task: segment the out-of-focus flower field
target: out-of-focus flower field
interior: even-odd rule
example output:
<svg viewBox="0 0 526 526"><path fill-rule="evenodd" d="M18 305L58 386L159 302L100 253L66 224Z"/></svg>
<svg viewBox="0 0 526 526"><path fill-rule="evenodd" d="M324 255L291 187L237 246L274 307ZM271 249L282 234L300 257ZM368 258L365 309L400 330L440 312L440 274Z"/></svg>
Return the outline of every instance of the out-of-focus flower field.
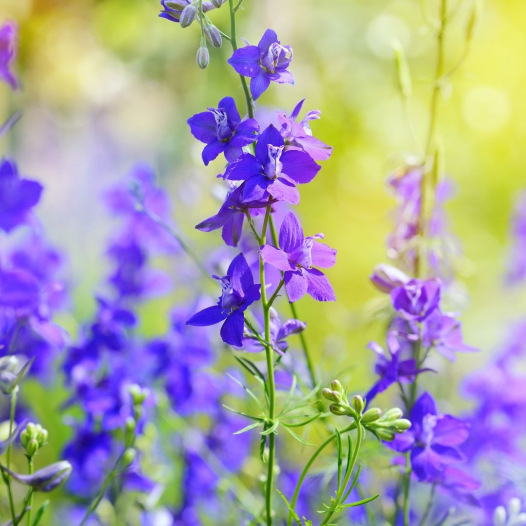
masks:
<svg viewBox="0 0 526 526"><path fill-rule="evenodd" d="M225 248L218 233L202 233L193 227L217 212L225 193L223 182L214 176L224 171L225 159L214 160L206 168L201 161L202 143L193 138L186 120L228 96L234 97L242 117L246 109L238 75L226 63L233 53L225 38L221 48L210 47L210 65L203 71L194 63L201 36L197 22L184 29L158 16L161 4L153 0L0 0L0 24L9 19L19 25L18 54L13 67L20 89L0 84L0 122L19 109L22 119L0 138L0 156L15 160L22 177L39 181L45 189L35 210L37 227L62 260L54 276L66 289L53 314L53 322L68 332L64 345L49 352L49 362L40 375L38 349L34 368L20 385L19 411L48 430L49 442L34 459L41 467L64 458L74 465L70 478L53 496L40 524L78 524L111 467L121 437L114 439L135 409L121 392L123 378L140 368L153 384L140 386L150 389L135 438L141 467L114 480L88 525L261 524L246 512L263 505L258 433L231 434L251 423L223 408L222 403L248 412L247 394L226 373L245 383L235 356L265 357L238 353L220 342L219 327L184 329L189 316L216 302L220 287L200 275L199 268L167 231L153 220L147 224L126 190L130 175L135 175L139 194L155 180L150 200L144 203L187 244L208 271L222 276L238 250ZM320 302L307 295L297 305L297 317L306 323L306 336L321 388L336 378L352 393L366 394L377 379L374 354L367 346L372 340L384 345L389 302L368 279L377 263L389 263L385 241L394 228L397 200L385 180L415 154L414 137L426 137L436 56L436 36L424 16L433 17L439 0L288 0L245 0L237 13L238 45L255 44L269 27L293 50L294 85L273 84L257 104L255 117L265 123L276 110L289 112L305 97L304 109L321 109L321 119L310 123L315 136L334 149L315 180L301 187L301 205L294 208L307 236L323 231L326 244L337 249L337 264L324 270L335 292L336 302ZM482 2L468 50L464 32L475 2L449 1L456 16L447 29L445 52L448 69L462 59L459 69L443 80L436 143L454 193L445 205L448 227L460 247L451 264L456 278L444 296L444 311L461 313L463 341L479 351L457 354L454 363L435 357L426 365L437 372L420 374L419 389L433 393L442 414L467 415L479 404L485 386L497 398L504 364L496 360L512 336L514 324L526 320L526 286L506 279L513 259L512 214L526 185L526 97L526 69L520 60L526 50L526 3L520 0ZM384 504L368 503L369 515L335 519L340 524L404 524L402 517L394 519L394 489L381 483L396 476L391 454L374 439L364 443L363 478L353 500L379 493L389 494ZM301 468L312 452L281 429L277 435L281 490L289 499ZM493 510L526 489L526 480L511 468L512 461L496 476L511 479L514 485L500 501L496 483L473 492L488 499L475 505L470 524L492 524ZM403 48L413 78L409 125L398 85L393 43ZM525 433L524 414L498 409L495 413L509 433ZM0 232L0 263L5 267L12 248L26 233L23 226L18 236ZM334 473L334 460L327 457L308 487L314 494ZM321 444L327 430L318 422L306 432L295 429L307 443ZM291 335L287 354L297 355L286 367L303 367L299 336ZM209 15L215 25L229 33L228 3ZM374 399L382 409L401 404L390 390ZM9 435L9 397L1 408L3 439ZM11 467L26 470L23 450L15 445ZM519 336L516 345L524 347L513 371L524 370L526 347ZM282 321L291 317L284 297L276 302ZM526 398L519 380L511 385L519 406ZM413 509L422 514L429 495L424 489ZM10 520L8 502L0 492L2 520ZM275 373L278 390L290 388L289 378ZM124 300L118 312L110 302L116 290ZM276 493L275 506L284 518L287 507ZM106 373L105 366L113 371L104 385L93 380ZM142 284L125 281L140 268ZM101 345L111 352L101 370ZM463 469L479 480L481 467ZM471 424L472 433L484 433L485 427ZM36 254L37 240L26 246ZM486 375L468 383L476 372ZM214 475L202 475L211 464ZM19 502L25 494L14 487ZM129 290L143 285L145 293ZM38 507L46 498L36 494Z"/></svg>

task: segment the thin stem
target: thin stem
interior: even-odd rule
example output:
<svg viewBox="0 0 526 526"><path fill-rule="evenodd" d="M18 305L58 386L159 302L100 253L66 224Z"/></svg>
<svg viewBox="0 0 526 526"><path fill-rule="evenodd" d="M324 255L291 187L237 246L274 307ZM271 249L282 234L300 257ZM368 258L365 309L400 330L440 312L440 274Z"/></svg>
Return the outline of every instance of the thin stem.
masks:
<svg viewBox="0 0 526 526"><path fill-rule="evenodd" d="M403 487L403 522L404 526L409 526L410 510L410 493L411 475L412 471L411 466L410 452L406 452L406 458L405 469Z"/></svg>
<svg viewBox="0 0 526 526"><path fill-rule="evenodd" d="M327 438L317 449L313 454L305 466L299 478L295 488L293 496L290 502L290 506L287 524L288 526L292 526L293 514L303 483L312 465L321 453L330 443L336 439L337 433L335 432ZM340 435L350 431L357 425L354 421L351 425L340 431Z"/></svg>
<svg viewBox="0 0 526 526"><path fill-rule="evenodd" d="M419 524L419 526L425 526L430 514L433 507L435 494L436 492L436 484L433 484L430 493L428 501L423 515Z"/></svg>
<svg viewBox="0 0 526 526"><path fill-rule="evenodd" d="M16 515L13 496L12 491L11 482L11 478L8 472L3 472L4 480L6 484L7 488L8 497L11 516L13 524L16 524ZM14 427L15 416L15 412L17 400L18 387L17 385L11 394L10 405L10 412L9 435L10 437L12 435ZM12 441L8 447L6 454L6 465L8 470L10 469L11 459L12 445Z"/></svg>
<svg viewBox="0 0 526 526"><path fill-rule="evenodd" d="M28 504L29 508L27 512L27 526L31 526L31 511L33 504L33 496L32 491L28 502ZM32 475L34 471L33 462L33 457L28 457L28 472L31 476Z"/></svg>
<svg viewBox="0 0 526 526"><path fill-rule="evenodd" d="M337 510L341 503L342 499L346 492L346 489L355 466L363 439L363 432L364 430L361 424L358 421L357 428L357 435L356 444L352 453L351 461L350 465L347 470L343 483L341 484L340 491L332 505L331 509L332 510L328 512L320 526L326 525Z"/></svg>
<svg viewBox="0 0 526 526"><path fill-rule="evenodd" d="M238 49L237 43L236 30L236 21L235 17L237 9L239 9L242 0L234 8L234 4L233 0L229 0L230 15L231 29L231 33L230 40L232 48L234 52ZM239 75L247 105L247 111L249 118L254 118L254 110L253 101L250 93L248 87L245 77Z"/></svg>
<svg viewBox="0 0 526 526"><path fill-rule="evenodd" d="M281 279L281 280L278 285L278 286L271 297L268 302L268 307L270 310L270 308L274 302L278 295L278 294L283 286L284 284L284 279Z"/></svg>

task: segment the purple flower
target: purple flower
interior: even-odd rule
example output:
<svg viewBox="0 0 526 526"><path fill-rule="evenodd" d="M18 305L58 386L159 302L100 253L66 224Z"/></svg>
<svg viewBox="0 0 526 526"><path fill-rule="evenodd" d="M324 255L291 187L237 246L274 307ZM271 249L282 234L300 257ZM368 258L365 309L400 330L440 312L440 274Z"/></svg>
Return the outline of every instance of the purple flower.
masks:
<svg viewBox="0 0 526 526"><path fill-rule="evenodd" d="M173 22L179 23L181 16L182 12L186 7L191 5L193 3L189 0L161 0L162 8L163 9L159 15L161 17ZM202 7L204 13L214 8L214 5L207 1L202 1Z"/></svg>
<svg viewBox="0 0 526 526"><path fill-rule="evenodd" d="M375 267L371 276L370 275L370 280L375 287L382 292L389 293L395 288L404 286L410 279L404 272L392 266L385 264L380 264Z"/></svg>
<svg viewBox="0 0 526 526"><path fill-rule="evenodd" d="M509 264L506 278L508 283L512 285L522 283L526 278L526 191L523 191L518 197L514 209L511 225L511 231L513 242Z"/></svg>
<svg viewBox="0 0 526 526"><path fill-rule="evenodd" d="M15 23L7 20L0 28L0 79L7 83L12 89L17 89L18 85L17 80L11 71L11 64L16 55L17 41L17 27Z"/></svg>
<svg viewBox="0 0 526 526"><path fill-rule="evenodd" d="M286 340L290 335L297 334L304 331L306 327L306 323L295 319L290 319L282 324L277 311L271 307L270 312L270 343L272 344L274 351L281 355L285 353L288 348L288 344ZM243 350L247 352L260 352L265 349L258 339L251 335L243 339ZM264 335L260 336L264 339Z"/></svg>
<svg viewBox="0 0 526 526"><path fill-rule="evenodd" d="M225 97L219 103L217 109L208 107L208 111L196 114L187 121L195 138L207 145L202 152L203 162L207 165L221 153L225 154L227 161L232 162L238 159L242 153L242 148L256 141L256 135L259 130L259 125L255 119L247 119L242 121L232 97Z"/></svg>
<svg viewBox="0 0 526 526"><path fill-rule="evenodd" d="M424 281L416 279L412 279L402 286L394 288L391 292L391 298L393 306L405 319L422 322L439 307L441 286L438 279L432 279Z"/></svg>
<svg viewBox="0 0 526 526"><path fill-rule="evenodd" d="M438 414L435 401L430 394L426 392L420 396L411 410L410 419L412 425L410 429L404 433L396 436L395 441L386 444L393 449L400 452L411 451L411 461L413 472L419 480L432 483L438 483L444 481L445 470L449 465L464 461L464 455L455 447L465 442L469 435L467 424L461 420L450 415L444 415Z"/></svg>
<svg viewBox="0 0 526 526"><path fill-rule="evenodd" d="M296 184L304 184L310 182L316 175L320 168L306 152L298 150L285 150L285 144L282 136L274 126L270 125L260 136L255 148L255 156L251 154L244 154L235 162L228 165L223 178L230 180L240 180L244 181L242 196L242 202L257 201L265 199L270 195L277 200L295 204L299 204L299 194Z"/></svg>
<svg viewBox="0 0 526 526"><path fill-rule="evenodd" d="M20 178L16 164L9 160L3 158L0 162L0 229L9 232L18 226L28 221L31 210L39 201L43 188L38 182L31 180Z"/></svg>
<svg viewBox="0 0 526 526"><path fill-rule="evenodd" d="M242 199L244 187L241 185L231 191L217 214L199 223L196 227L199 231L209 232L222 227L222 237L225 243L230 246L237 246L241 237L244 221L247 211L264 208L272 202L267 200L261 201L254 201L243 203Z"/></svg>
<svg viewBox="0 0 526 526"><path fill-rule="evenodd" d="M205 309L192 316L186 324L197 326L209 326L224 321L220 332L222 340L229 345L241 347L244 329L244 311L254 302L260 298L260 284L254 284L252 273L243 254L239 254L232 261L227 271L227 275L221 278L214 276L222 284L222 293L217 305Z"/></svg>
<svg viewBox="0 0 526 526"><path fill-rule="evenodd" d="M261 249L261 256L263 261L284 272L285 285L290 302L295 302L307 293L319 301L335 301L335 295L330 283L324 274L312 266L325 268L332 267L336 260L336 250L322 243L314 242L315 239L323 239L323 234L305 238L302 228L296 216L291 211L285 218L281 226L279 237L280 250L270 245L264 245Z"/></svg>
<svg viewBox="0 0 526 526"><path fill-rule="evenodd" d="M250 87L253 99L257 100L260 96L269 86L271 81L279 83L285 83L294 84L294 76L287 70L292 58L292 49L288 46L282 46L279 41L276 34L273 30L267 29L257 46L248 45L235 51L228 62L235 70L238 74L251 78Z"/></svg>
<svg viewBox="0 0 526 526"><path fill-rule="evenodd" d="M375 372L379 377L378 381L372 386L365 396L367 403L370 403L376 395L384 391L392 384L398 382L406 383L413 382L416 375L425 370L419 370L414 359L401 360L400 353L396 339L392 337L388 337L387 341L388 345L389 357L382 347L375 342L370 342L367 347L377 355L377 361L375 367Z"/></svg>
<svg viewBox="0 0 526 526"><path fill-rule="evenodd" d="M280 131L285 141L287 147L293 147L301 149L308 153L314 160L326 160L332 155L332 148L318 139L312 136L312 131L309 124L311 120L315 120L320 118L320 110L310 110L301 121L297 122L298 116L302 108L305 99L302 99L295 107L290 116L285 113L278 113L278 120L281 127Z"/></svg>

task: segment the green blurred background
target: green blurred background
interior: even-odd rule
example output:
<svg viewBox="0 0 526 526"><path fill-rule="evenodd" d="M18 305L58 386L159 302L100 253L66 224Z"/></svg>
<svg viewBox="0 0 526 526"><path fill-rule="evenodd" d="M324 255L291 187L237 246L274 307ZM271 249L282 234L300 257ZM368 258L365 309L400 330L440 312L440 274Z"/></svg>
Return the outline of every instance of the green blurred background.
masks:
<svg viewBox="0 0 526 526"><path fill-rule="evenodd" d="M225 63L231 52L227 43L219 50L212 49L210 67L203 72L194 64L200 36L196 24L186 29L157 17L161 5L156 0L0 0L0 19L11 18L20 24L20 54L16 69L24 89L12 95L6 86L0 86L0 116L21 107L25 115L12 134L1 139L0 150L16 158L23 173L42 180L47 186L39 214L51 240L68 254L76 304L60 320L73 332L94 308L93 291L107 271L101 255L113 224L99 198L104 188L123 177L136 160L151 161L174 200L174 217L183 235L204 255L219 243L219 235L195 232L194 225L218 210L213 192L222 162L204 168L200 160L201 145L190 134L185 119L230 94L243 104L239 80ZM385 239L391 228L390 212L395 204L384 183L390 170L413 152L397 86L391 41L397 40L406 51L415 87L410 111L418 137L425 136L435 55L435 40L422 15L421 4L432 12L435 3L415 0L246 0L239 21L239 35L255 44L268 26L276 30L282 42L293 47L296 86L272 86L260 101L268 107L291 110L299 99L306 97L306 109L321 109L322 120L313 124L314 134L334 147L334 153L313 183L303 188L299 210L307 233L325 232L327 242L338 249L338 264L328 272L339 300L333 304L319 304L305 298L297 308L308 324L308 337L325 380L349 366L348 379L356 390L364 391L372 380L373 355L365 347L369 340L381 337L381 323L371 323L370 313L377 308L380 294L369 284L368 276L375 264L386 261ZM465 406L453 387L465 372L480 368L506 334L507 322L526 313L525 293L503 289L503 276L507 255L510 211L516 191L526 186L524 147L526 143L526 71L521 57L526 56L526 4L523 0L487 1L478 19L470 53L454 77L440 110L439 134L446 156L446 170L457 186L456 196L447 206L453 233L460 238L465 255L458 269L468 298L461 302L466 342L481 349L480 354L459 356L458 365L437 364L443 373L426 380L435 393ZM447 32L447 64L452 67L463 53L465 26L474 2L459 1L459 15ZM145 333L156 334L164 330L168 300L152 302L146 311ZM226 9L211 12L212 21L228 32Z"/></svg>

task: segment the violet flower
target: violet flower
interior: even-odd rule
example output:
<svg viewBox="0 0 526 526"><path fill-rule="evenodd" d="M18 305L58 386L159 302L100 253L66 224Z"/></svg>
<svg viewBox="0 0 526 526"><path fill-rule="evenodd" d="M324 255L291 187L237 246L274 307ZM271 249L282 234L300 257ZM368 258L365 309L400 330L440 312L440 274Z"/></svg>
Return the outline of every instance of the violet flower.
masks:
<svg viewBox="0 0 526 526"><path fill-rule="evenodd" d="M389 293L395 288L404 286L410 279L404 272L390 265L384 264L379 264L374 269L369 279L376 288L382 292Z"/></svg>
<svg viewBox="0 0 526 526"><path fill-rule="evenodd" d="M416 279L412 279L402 286L394 288L391 292L391 298L393 306L405 319L422 322L439 307L441 287L440 283L438 279L432 279L424 281Z"/></svg>
<svg viewBox="0 0 526 526"><path fill-rule="evenodd" d="M282 136L274 126L270 125L259 137L255 150L255 155L249 154L244 154L235 162L228 165L224 175L225 180L244 180L242 202L259 201L268 198L269 195L279 201L283 201L293 204L298 204L300 199L296 184L304 184L310 182L316 175L320 168L306 152L298 150L285 150L285 144Z"/></svg>
<svg viewBox="0 0 526 526"><path fill-rule="evenodd" d="M225 97L219 103L217 109L208 107L208 111L196 114L187 121L194 137L206 145L202 153L202 158L205 165L216 158L223 152L228 162L233 162L239 158L243 152L242 148L256 141L259 125L255 119L247 119L242 121L232 97Z"/></svg>
<svg viewBox="0 0 526 526"><path fill-rule="evenodd" d="M518 197L514 209L511 225L511 231L513 243L509 260L506 278L508 284L513 285L523 283L526 279L526 191L523 191Z"/></svg>
<svg viewBox="0 0 526 526"><path fill-rule="evenodd" d="M310 110L301 121L297 122L298 116L306 99L302 99L295 107L289 117L286 113L278 113L278 121L281 126L280 131L285 141L287 147L294 147L305 151L315 160L327 160L332 154L332 148L318 139L312 136L312 131L309 124L311 120L315 120L320 118L320 110Z"/></svg>
<svg viewBox="0 0 526 526"><path fill-rule="evenodd" d="M335 301L335 294L329 281L325 275L313 266L325 268L332 267L336 261L336 250L322 243L314 242L315 239L323 239L323 234L318 234L314 236L305 238L302 228L296 216L291 211L285 218L280 229L279 239L280 249L267 244L260 248L263 261L284 272L285 286L290 302L295 302L308 293L312 297L319 301Z"/></svg>
<svg viewBox="0 0 526 526"><path fill-rule="evenodd" d="M192 4L191 0L161 0L162 10L159 16L173 22L180 23L181 15L184 9ZM203 13L213 9L214 5L207 1L203 1L202 5Z"/></svg>
<svg viewBox="0 0 526 526"><path fill-rule="evenodd" d="M271 81L279 83L285 83L294 84L294 77L287 69L292 59L292 49L288 46L281 45L275 32L271 29L267 29L257 46L251 45L246 46L235 51L228 62L234 69L238 73L243 76L251 78L250 88L253 99L257 100L261 95L269 86Z"/></svg>
<svg viewBox="0 0 526 526"><path fill-rule="evenodd" d="M396 436L394 441L385 444L393 449L400 452L410 451L412 469L417 478L421 481L434 483L444 480L444 471L449 465L464 461L464 457L457 447L467 440L469 434L467 424L461 420L450 415L438 414L436 403L430 394L426 392L418 398L413 407L410 414L411 428L404 433Z"/></svg>
<svg viewBox="0 0 526 526"><path fill-rule="evenodd" d="M18 86L18 82L11 70L12 63L16 55L17 47L17 27L15 23L7 20L0 28L0 79L9 85L14 91Z"/></svg>
<svg viewBox="0 0 526 526"><path fill-rule="evenodd" d="M32 208L39 202L43 188L38 182L31 180L20 178L16 164L8 159L2 159L0 162L0 229L9 232L18 226L27 222Z"/></svg>
<svg viewBox="0 0 526 526"><path fill-rule="evenodd" d="M220 331L221 337L224 342L230 345L241 347L244 329L244 312L249 306L260 298L260 284L254 284L252 273L243 254L239 254L232 261L224 277L213 276L220 281L222 286L222 293L217 305L205 309L195 314L187 321L187 325L200 326L209 326L224 321Z"/></svg>

